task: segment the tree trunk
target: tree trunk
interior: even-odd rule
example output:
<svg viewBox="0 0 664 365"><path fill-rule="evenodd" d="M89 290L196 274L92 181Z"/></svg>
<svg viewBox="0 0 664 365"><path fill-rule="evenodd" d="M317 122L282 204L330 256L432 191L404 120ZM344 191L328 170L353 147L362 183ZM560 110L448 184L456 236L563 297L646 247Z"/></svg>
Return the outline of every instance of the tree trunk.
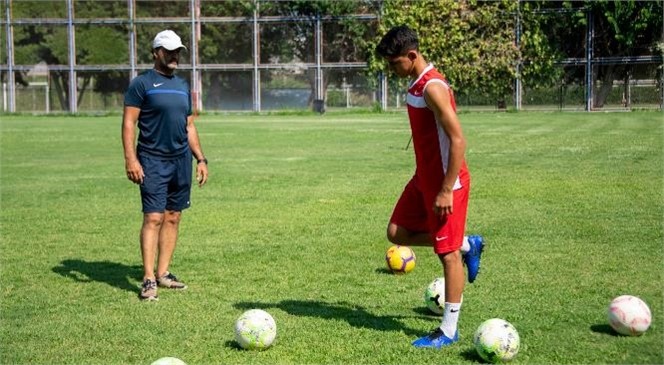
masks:
<svg viewBox="0 0 664 365"><path fill-rule="evenodd" d="M628 108L631 106L631 91L630 86L631 76L631 72L629 71L625 73L624 77L623 92L622 103L623 107Z"/></svg>
<svg viewBox="0 0 664 365"><path fill-rule="evenodd" d="M221 91L221 81L219 73L210 73L209 80L209 86L206 91L203 106L204 109L208 109L215 110L221 109L220 105L222 100Z"/></svg>
<svg viewBox="0 0 664 365"><path fill-rule="evenodd" d="M596 91L593 96L593 108L602 108L605 104L606 100L612 89L614 78L615 80L615 65L608 65L603 67L602 71L601 83Z"/></svg>
<svg viewBox="0 0 664 365"><path fill-rule="evenodd" d="M64 76L62 72L56 71L53 75L52 79L55 86L56 93L61 107L63 111L69 110L69 106L67 100L68 100L67 96L68 90L63 87L63 80Z"/></svg>
<svg viewBox="0 0 664 365"><path fill-rule="evenodd" d="M84 94L87 89L87 86L91 78L91 76L90 75L86 75L85 77L84 75L84 80L81 88L79 91L78 95L77 106L81 106L80 105L83 99Z"/></svg>

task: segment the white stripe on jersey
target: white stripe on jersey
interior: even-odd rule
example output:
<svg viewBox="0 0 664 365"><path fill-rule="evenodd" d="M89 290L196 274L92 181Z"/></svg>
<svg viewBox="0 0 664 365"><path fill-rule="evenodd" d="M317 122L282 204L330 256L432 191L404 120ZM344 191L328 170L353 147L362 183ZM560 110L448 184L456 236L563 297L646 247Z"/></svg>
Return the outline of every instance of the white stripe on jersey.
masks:
<svg viewBox="0 0 664 365"><path fill-rule="evenodd" d="M442 167L445 174L447 173L447 167L449 164L449 160L450 140L437 119L436 124L438 135L438 145L442 163ZM415 108L428 108L426 101L423 95L417 96L407 92L407 104ZM449 85L441 79L430 79L425 85L423 89L423 94L428 85L434 82L442 84L445 88L449 90ZM459 190L462 186L459 177L457 176L452 190ZM422 73L423 75L426 71Z"/></svg>
<svg viewBox="0 0 664 365"><path fill-rule="evenodd" d="M425 101L424 94L427 86L432 83L439 83L443 85L448 91L450 87L448 84L442 80L438 79L431 79L426 83L424 87L422 96L416 96L409 93L407 95L407 104L412 106L416 108L427 108L426 99Z"/></svg>
<svg viewBox="0 0 664 365"><path fill-rule="evenodd" d="M434 68L433 64L431 63L429 63L422 72L418 76L418 78L413 81L409 84L408 89L409 89L419 81L423 76L424 75L432 69Z"/></svg>
<svg viewBox="0 0 664 365"><path fill-rule="evenodd" d="M406 100L407 104L413 107L418 108L427 108L427 105L424 97L422 96L417 96L413 95L409 93L408 92Z"/></svg>
<svg viewBox="0 0 664 365"><path fill-rule="evenodd" d="M426 92L426 88L427 88L429 84L436 82L437 83L441 83L445 88L445 89L449 91L450 87L444 80L438 79L432 79L428 81L427 82L423 88L423 93Z"/></svg>
<svg viewBox="0 0 664 365"><path fill-rule="evenodd" d="M443 170L446 175L447 173L447 168L449 164L450 141L447 135L438 121L437 123L438 136L439 142L439 146L441 158L443 165ZM459 190L462 186L459 177L457 176L452 190Z"/></svg>

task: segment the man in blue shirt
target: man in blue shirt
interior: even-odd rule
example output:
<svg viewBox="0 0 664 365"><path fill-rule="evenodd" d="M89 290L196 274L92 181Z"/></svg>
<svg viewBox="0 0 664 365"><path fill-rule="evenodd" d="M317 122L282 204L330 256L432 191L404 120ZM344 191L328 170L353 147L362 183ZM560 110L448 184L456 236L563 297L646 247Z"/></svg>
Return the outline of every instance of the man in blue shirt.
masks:
<svg viewBox="0 0 664 365"><path fill-rule="evenodd" d="M190 90L186 81L174 74L179 62L180 51L186 48L177 34L170 30L165 30L156 35L153 41L154 68L141 74L132 80L125 94L122 133L127 178L140 186L143 216L143 223L140 234L141 251L144 270L143 283L139 297L143 300L158 300L157 286L173 289L187 289L186 285L168 270L176 245L179 224L182 210L190 207L190 194L192 183L192 157L197 159L196 176L199 186L204 186L208 177L207 160L203 153L193 118ZM139 131L138 144L134 146L136 125ZM155 257L157 257L157 266L155 272Z"/></svg>

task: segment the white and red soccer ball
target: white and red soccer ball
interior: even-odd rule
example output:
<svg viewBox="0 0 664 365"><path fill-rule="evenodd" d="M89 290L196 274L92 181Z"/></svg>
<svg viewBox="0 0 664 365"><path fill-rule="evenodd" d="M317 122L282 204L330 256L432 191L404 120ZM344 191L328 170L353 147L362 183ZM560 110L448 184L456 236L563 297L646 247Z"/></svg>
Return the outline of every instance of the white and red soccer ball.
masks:
<svg viewBox="0 0 664 365"><path fill-rule="evenodd" d="M612 300L608 308L608 320L611 327L618 333L623 335L638 336L647 331L651 323L651 311L645 302L636 296L626 295L621 295Z"/></svg>

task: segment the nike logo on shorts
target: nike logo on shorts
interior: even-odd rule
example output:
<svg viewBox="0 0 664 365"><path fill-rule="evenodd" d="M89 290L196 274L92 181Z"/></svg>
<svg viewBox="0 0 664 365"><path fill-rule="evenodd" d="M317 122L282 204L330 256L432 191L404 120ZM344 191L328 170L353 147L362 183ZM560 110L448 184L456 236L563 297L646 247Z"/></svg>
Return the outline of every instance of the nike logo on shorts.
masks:
<svg viewBox="0 0 664 365"><path fill-rule="evenodd" d="M447 239L449 237L447 236L437 236L435 237L436 241L438 241L439 242Z"/></svg>
<svg viewBox="0 0 664 365"><path fill-rule="evenodd" d="M155 87L155 88L160 86L164 84L162 83L153 83L153 87Z"/></svg>

